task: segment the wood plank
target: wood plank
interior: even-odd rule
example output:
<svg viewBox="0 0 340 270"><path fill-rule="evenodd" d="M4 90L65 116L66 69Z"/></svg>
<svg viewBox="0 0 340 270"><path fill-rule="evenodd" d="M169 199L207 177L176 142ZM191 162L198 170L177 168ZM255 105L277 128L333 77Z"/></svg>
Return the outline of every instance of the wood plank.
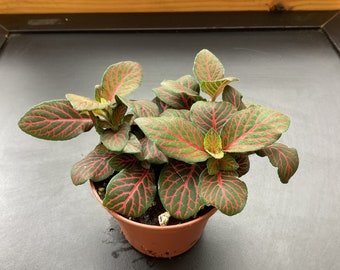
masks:
<svg viewBox="0 0 340 270"><path fill-rule="evenodd" d="M120 12L124 13L129 12L176 12L209 11L239 11L292 10L336 10L340 9L340 0L249 0L119 0L63 0L57 0L53 1L45 0L0 0L0 14L20 14L65 13L103 13Z"/></svg>

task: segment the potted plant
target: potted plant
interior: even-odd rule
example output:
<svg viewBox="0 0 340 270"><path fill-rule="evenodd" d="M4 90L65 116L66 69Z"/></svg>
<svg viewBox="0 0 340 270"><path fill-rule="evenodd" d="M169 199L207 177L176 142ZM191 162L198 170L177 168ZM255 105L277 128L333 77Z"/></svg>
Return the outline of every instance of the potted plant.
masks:
<svg viewBox="0 0 340 270"><path fill-rule="evenodd" d="M290 123L288 116L274 110L255 104L243 102L241 94L228 84L238 80L234 77L225 77L223 66L217 57L205 48L196 55L193 68L194 76L186 75L176 80L164 80L160 86L153 89L156 97L152 100L132 100L125 97L138 88L142 78L142 69L138 63L129 61L119 62L108 67L103 76L101 84L96 86L94 99L67 93L66 99L47 101L34 106L25 113L18 124L23 131L37 138L51 140L68 140L94 128L100 137L100 141L88 155L73 166L71 170L71 177L74 184L79 185L89 181L96 197L111 214L117 219L126 238L136 249L151 256L160 257L171 257L182 253L189 249L200 237L208 218L218 209L225 214L231 216L241 212L246 204L247 196L247 185L239 178L249 171L249 155L267 156L271 164L277 168L279 177L282 183L287 183L298 168L298 155L296 150L276 142L288 128ZM155 213L160 226L142 224ZM129 227L137 227L137 235L133 235ZM188 240L183 239L188 234L192 238ZM185 243L186 247L180 247L179 243ZM146 235L151 229L153 236ZM178 233L181 240L174 239ZM151 243L143 243L151 239Z"/></svg>

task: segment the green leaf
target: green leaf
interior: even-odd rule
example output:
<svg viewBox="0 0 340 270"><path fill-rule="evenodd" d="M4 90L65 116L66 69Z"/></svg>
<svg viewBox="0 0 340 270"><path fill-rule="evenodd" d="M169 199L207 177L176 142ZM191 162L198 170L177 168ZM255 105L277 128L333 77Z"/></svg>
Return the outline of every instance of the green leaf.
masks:
<svg viewBox="0 0 340 270"><path fill-rule="evenodd" d="M69 101L65 100L54 100L41 103L33 107L23 115L18 124L21 130L39 139L52 140L68 140L73 138L84 132L88 131L92 128L93 124L91 119L88 115L79 113L78 111L73 108Z"/></svg>
<svg viewBox="0 0 340 270"><path fill-rule="evenodd" d="M209 158L207 162L207 166L209 175L213 175L216 174L221 171L236 171L239 169L239 165L237 162L230 154L226 153L225 153L222 159Z"/></svg>
<svg viewBox="0 0 340 270"><path fill-rule="evenodd" d="M102 81L101 89L97 88L98 90L96 94L96 98L104 98L105 100L113 102L116 95L125 96L129 94L139 87L141 83L142 77L142 69L139 63L134 62L130 61L124 61L112 65L107 68L104 74Z"/></svg>
<svg viewBox="0 0 340 270"><path fill-rule="evenodd" d="M68 101L72 104L73 108L77 110L78 111L91 111L96 110L103 109L109 106L110 105L112 105L112 102L103 102L103 103L93 100L89 98L74 94L67 94L66 97Z"/></svg>
<svg viewBox="0 0 340 270"><path fill-rule="evenodd" d="M232 114L236 112L236 108L231 104L227 102L206 102L198 101L192 106L190 111L191 113L190 117L192 122L193 122L205 133L212 129L216 130L216 131L220 132L222 128L225 124Z"/></svg>
<svg viewBox="0 0 340 270"><path fill-rule="evenodd" d="M241 110L246 108L245 104L242 101L243 96L234 88L229 85L227 85L224 89L222 95L222 99L225 101L229 102L234 105L237 109L237 110Z"/></svg>
<svg viewBox="0 0 340 270"><path fill-rule="evenodd" d="M204 138L204 148L210 155L216 159L220 159L223 158L224 154L224 153L222 150L222 143L221 138L217 131L213 129L210 129L206 134Z"/></svg>
<svg viewBox="0 0 340 270"><path fill-rule="evenodd" d="M101 141L109 150L117 152L122 151L123 149L126 145L129 139L129 137L130 125L126 123L123 123L120 127L118 131L114 131L110 129L106 130L101 134L100 139Z"/></svg>
<svg viewBox="0 0 340 270"><path fill-rule="evenodd" d="M289 118L285 115L281 113L264 107L256 106L252 106L248 108L237 112L231 116L223 128L221 132L223 151L236 153L254 151L258 150L273 143L278 140L282 133L288 129L290 122Z"/></svg>
<svg viewBox="0 0 340 270"><path fill-rule="evenodd" d="M206 49L202 49L196 56L194 63L193 71L197 79L200 83L204 81L216 81L222 79L224 76L224 69L222 64L218 58L208 50Z"/></svg>
<svg viewBox="0 0 340 270"><path fill-rule="evenodd" d="M203 169L198 164L189 164L178 161L174 161L164 166L161 172L158 183L159 195L163 205L168 212L175 218L183 220L187 219L195 215L200 210L201 204L199 199L198 186L199 176Z"/></svg>
<svg viewBox="0 0 340 270"><path fill-rule="evenodd" d="M159 112L158 107L154 102L147 100L136 100L136 101L125 99L127 98L118 97L124 104L130 108L137 117L155 117L159 116Z"/></svg>
<svg viewBox="0 0 340 270"><path fill-rule="evenodd" d="M153 171L142 168L134 168L131 170L122 170L111 179L107 187L105 197L103 201L103 205L111 210L121 214L126 217L138 217L145 213L146 210L150 207L154 200L156 193L155 177Z"/></svg>
<svg viewBox="0 0 340 270"><path fill-rule="evenodd" d="M71 170L71 178L74 185L79 185L84 183L89 180L96 181L101 181L107 178L113 174L114 170L109 164L110 160L116 155L113 152L106 149L104 145L99 144L95 149L88 154L85 158L74 164Z"/></svg>
<svg viewBox="0 0 340 270"><path fill-rule="evenodd" d="M273 166L278 168L278 174L280 179L282 183L288 183L289 179L294 175L297 170L299 164L299 160L297 150L294 148L290 148L285 145L278 143L274 144L266 147L258 151L257 154L261 156L267 156Z"/></svg>
<svg viewBox="0 0 340 270"><path fill-rule="evenodd" d="M209 95L211 97L212 101L215 101L218 96L222 93L225 87L229 84L234 81L238 81L238 79L234 77L227 77L229 78L224 78L219 80L211 81L202 81L201 83L201 87L202 91Z"/></svg>
<svg viewBox="0 0 340 270"><path fill-rule="evenodd" d="M210 155L204 150L204 136L196 126L192 123L183 119L179 118L157 117L159 118L139 118L134 120L148 138L155 143L160 150L169 157L189 163L194 162L201 162L206 160Z"/></svg>
<svg viewBox="0 0 340 270"><path fill-rule="evenodd" d="M200 193L203 199L207 205L212 205L218 209L223 213L229 216L231 216L241 212L246 204L247 196L247 188L245 183L237 178L235 172L227 172L221 171L214 175L209 175L208 171L206 170L201 173L199 187Z"/></svg>

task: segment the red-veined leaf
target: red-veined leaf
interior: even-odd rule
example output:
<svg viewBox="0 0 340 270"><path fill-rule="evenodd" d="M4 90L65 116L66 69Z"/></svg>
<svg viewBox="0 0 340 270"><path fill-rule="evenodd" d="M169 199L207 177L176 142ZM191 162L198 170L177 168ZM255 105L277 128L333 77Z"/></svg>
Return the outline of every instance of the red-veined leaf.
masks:
<svg viewBox="0 0 340 270"><path fill-rule="evenodd" d="M250 168L250 163L248 155L237 154L233 154L235 159L239 166L236 172L237 172L239 177L243 176L243 175L247 174Z"/></svg>
<svg viewBox="0 0 340 270"><path fill-rule="evenodd" d="M266 147L262 149L257 152L260 156L267 156L273 166L278 168L278 174L280 179L282 183L288 183L289 179L293 176L297 169L299 164L299 160L297 150L294 148L290 148L285 145L278 143L274 143L274 144Z"/></svg>
<svg viewBox="0 0 340 270"><path fill-rule="evenodd" d="M99 102L100 102L104 99L101 97L102 90L103 92L101 85L95 85L94 90L95 88L95 100Z"/></svg>
<svg viewBox="0 0 340 270"><path fill-rule="evenodd" d="M123 149L126 145L129 139L129 137L130 125L126 123L123 123L120 127L118 131L114 131L110 129L106 130L101 134L100 139L101 141L109 150L117 152L122 151Z"/></svg>
<svg viewBox="0 0 340 270"><path fill-rule="evenodd" d="M137 137L134 134L130 134L129 140L128 140L126 145L125 146L122 151L124 153L134 154L142 152L141 151L141 144Z"/></svg>
<svg viewBox="0 0 340 270"><path fill-rule="evenodd" d="M222 98L224 101L232 103L237 109L237 110L241 110L246 108L245 104L242 101L242 95L234 88L229 85L227 85L224 89L222 93Z"/></svg>
<svg viewBox="0 0 340 270"><path fill-rule="evenodd" d="M189 164L178 161L174 161L164 166L161 172L158 183L159 195L163 205L168 212L174 217L178 219L184 220L193 216L199 211L201 206L198 191L198 186L199 176L203 169L198 164Z"/></svg>
<svg viewBox="0 0 340 270"><path fill-rule="evenodd" d="M194 124L181 118L154 117L152 118L139 118L135 120L137 124L151 141L154 141L160 150L169 157L189 163L205 161L210 156L204 149L204 136Z"/></svg>
<svg viewBox="0 0 340 270"><path fill-rule="evenodd" d="M73 108L69 101L65 100L53 100L41 103L33 107L23 115L18 124L23 131L31 135L40 139L51 140L68 140L73 138L84 132L89 131L93 125L91 118L87 115L80 113Z"/></svg>
<svg viewBox="0 0 340 270"><path fill-rule="evenodd" d="M206 81L214 81L222 79L224 76L224 69L222 64L218 58L208 50L206 49L202 49L196 56L194 63L193 71L196 77L199 82Z"/></svg>
<svg viewBox="0 0 340 270"><path fill-rule="evenodd" d="M120 104L116 103L114 108L112 108L112 114L110 118L111 121L110 121L115 127L119 127L122 123L124 120L124 118L128 108L127 107L125 104Z"/></svg>
<svg viewBox="0 0 340 270"><path fill-rule="evenodd" d="M109 106L110 105L112 105L112 102L105 102L103 103L93 100L89 98L74 94L67 94L66 97L68 101L72 104L72 107L78 111L91 111L96 110L103 109Z"/></svg>
<svg viewBox="0 0 340 270"><path fill-rule="evenodd" d="M109 164L110 159L116 155L111 151L109 151L104 145L100 144L83 159L73 165L71 172L71 179L75 185L79 185L84 183L89 180L96 181L101 181L112 175L114 172L114 170Z"/></svg>
<svg viewBox="0 0 340 270"><path fill-rule="evenodd" d="M103 98L108 101L114 101L116 95L125 96L129 94L139 87L142 79L142 69L139 63L134 62L130 61L124 61L112 65L107 68L104 74L102 81L101 90L99 87L97 94L98 98Z"/></svg>
<svg viewBox="0 0 340 270"><path fill-rule="evenodd" d="M155 117L159 116L159 111L158 107L154 102L147 100L135 100L137 101L127 99L122 97L118 97L124 104L130 108L137 117Z"/></svg>
<svg viewBox="0 0 340 270"><path fill-rule="evenodd" d="M247 197L247 188L245 183L237 178L235 172L227 172L221 171L214 175L209 175L208 171L206 170L201 173L199 187L200 194L207 205L212 205L217 208L223 213L230 216L234 215L242 211L246 203Z"/></svg>
<svg viewBox="0 0 340 270"><path fill-rule="evenodd" d="M236 171L239 169L239 165L235 159L229 154L228 153L224 153L224 155L222 159L209 158L207 162L207 167L209 175L213 175L218 173L220 171Z"/></svg>
<svg viewBox="0 0 340 270"><path fill-rule="evenodd" d="M141 152L136 154L135 156L141 161L148 161L149 163L158 164L162 164L167 162L168 160L166 156L159 150L154 142L153 142L146 137L141 140Z"/></svg>
<svg viewBox="0 0 340 270"><path fill-rule="evenodd" d="M155 97L152 101L156 104L159 110L159 112L160 114L167 110L167 109L171 109L172 107L168 104L167 104L157 97Z"/></svg>
<svg viewBox="0 0 340 270"><path fill-rule="evenodd" d="M120 154L115 156L112 158L111 158L109 163L112 168L116 171L121 171L124 169L130 169L136 166L139 162L135 157L135 156L131 154L127 154L123 153L125 154Z"/></svg>
<svg viewBox="0 0 340 270"><path fill-rule="evenodd" d="M181 85L194 91L198 94L199 94L200 90L199 84L192 75L186 75L181 77L177 80L175 80L181 84Z"/></svg>
<svg viewBox="0 0 340 270"><path fill-rule="evenodd" d="M227 102L221 101L223 102L206 102L198 101L192 106L190 111L191 113L191 121L195 123L204 133L208 132L211 128L219 132L220 132L222 128L231 115L236 112L236 108L231 104Z"/></svg>
<svg viewBox="0 0 340 270"><path fill-rule="evenodd" d="M234 81L238 81L238 79L234 77L227 77L229 78L224 78L219 80L211 81L202 81L201 83L201 87L202 91L209 95L211 97L212 101L215 101L216 99L222 92L227 85Z"/></svg>
<svg viewBox="0 0 340 270"><path fill-rule="evenodd" d="M210 155L216 159L220 159L223 158L224 154L224 152L222 152L222 141L220 136L216 130L212 129L210 129L206 134L204 138L204 148Z"/></svg>
<svg viewBox="0 0 340 270"><path fill-rule="evenodd" d="M191 120L190 117L190 111L185 109L168 109L162 113L161 116L162 117L177 117L182 118L189 121Z"/></svg>
<svg viewBox="0 0 340 270"><path fill-rule="evenodd" d="M185 86L185 84L181 84L181 82L172 80L165 80L161 82L161 86L167 91L171 93L184 93L188 95L189 96L194 96L192 97L198 96L198 95L197 91L194 90Z"/></svg>
<svg viewBox="0 0 340 270"><path fill-rule="evenodd" d="M103 201L103 205L111 210L121 214L126 217L139 217L150 207L153 202L156 192L155 177L153 171L142 168L133 168L135 169L121 171L110 180L107 187L105 197Z"/></svg>
<svg viewBox="0 0 340 270"><path fill-rule="evenodd" d="M227 152L243 152L256 151L275 142L281 135L284 132L288 129L290 122L289 118L285 115L281 113L264 107L256 106L252 106L248 108L234 113L229 119L221 131L223 150Z"/></svg>
<svg viewBox="0 0 340 270"><path fill-rule="evenodd" d="M197 93L197 92L180 84L180 83L176 81L167 80L162 82L160 87L153 89L153 91L157 97L167 104L176 109L189 109L195 101L203 99Z"/></svg>

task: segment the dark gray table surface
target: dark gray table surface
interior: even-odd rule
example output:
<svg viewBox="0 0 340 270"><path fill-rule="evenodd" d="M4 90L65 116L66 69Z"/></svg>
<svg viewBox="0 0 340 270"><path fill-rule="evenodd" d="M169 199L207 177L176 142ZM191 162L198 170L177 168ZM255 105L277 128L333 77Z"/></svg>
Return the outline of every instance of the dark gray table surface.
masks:
<svg viewBox="0 0 340 270"><path fill-rule="evenodd" d="M207 269L211 270L224 269L322 269L333 270L340 269L340 194L339 168L340 130L340 63L338 55L321 30L307 30L152 33L41 33L11 34L0 55L0 87L1 95L0 118L0 269ZM139 61L144 69L143 85L131 97L153 98L151 89L164 79L175 79L184 74L191 74L193 57L201 48L208 48L218 56L225 65L227 75L239 77L241 81L233 85L248 99L279 110L290 116L292 121L290 130L279 140L299 149L300 169L287 186L281 184L267 159L254 159L249 174L243 178L248 185L249 195L247 205L241 214L231 217L217 213L211 219L200 242L188 253L169 260L155 259L144 256L132 249L120 233L116 222L95 200L87 184L76 187L71 184L69 171L72 165L91 151L98 140L95 132L84 134L77 140L58 142L41 141L22 133L17 126L18 119L29 107L43 100L62 98L69 92L92 97L93 87L100 82L102 73L109 64L124 60Z"/></svg>

